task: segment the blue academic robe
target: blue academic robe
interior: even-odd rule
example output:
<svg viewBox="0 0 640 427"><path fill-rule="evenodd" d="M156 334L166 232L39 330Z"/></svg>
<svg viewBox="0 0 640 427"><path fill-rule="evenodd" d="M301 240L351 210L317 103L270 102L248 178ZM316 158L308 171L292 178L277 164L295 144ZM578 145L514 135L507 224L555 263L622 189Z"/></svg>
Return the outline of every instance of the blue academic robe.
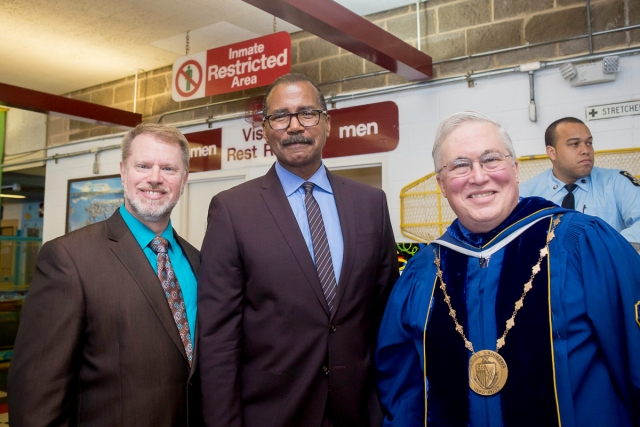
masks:
<svg viewBox="0 0 640 427"><path fill-rule="evenodd" d="M390 297L380 330L376 361L380 396L386 412L385 426L455 425L430 408L429 382L424 373L429 371L425 353L456 344L425 341L436 298L442 298L436 279L435 251L445 248L455 251L467 261L458 266L466 276L464 295L466 306L453 309L466 311L465 333L477 351L483 349L496 350L496 339L504 330L504 323L496 321L496 293L506 251L503 243L522 231L520 239L541 228L532 225L537 221L550 223L558 214L563 214L550 244L546 268L539 279L548 282L548 322L539 326L550 331L549 348L535 358L549 357L549 372L539 372L552 380L553 411L557 412L556 424L564 426L640 426L640 321L637 316L640 303L640 257L627 241L600 219L560 208L539 198L521 199L514 213L493 233L478 236L468 232L456 221L441 238L420 250L409 262ZM503 407L503 401L510 401L499 393L492 396L481 396L468 389L468 401L459 403L468 410L467 426L501 426L510 408ZM510 369L527 369L526 362L510 360ZM516 316L513 334L526 318L524 313L520 319ZM454 323L449 321L454 338L463 346L462 338L455 336ZM504 350L515 342L508 334ZM519 420L511 415L512 425L520 425ZM523 281L512 284L522 290ZM479 263L479 258L489 258L488 262ZM524 306L532 302L525 298Z"/></svg>

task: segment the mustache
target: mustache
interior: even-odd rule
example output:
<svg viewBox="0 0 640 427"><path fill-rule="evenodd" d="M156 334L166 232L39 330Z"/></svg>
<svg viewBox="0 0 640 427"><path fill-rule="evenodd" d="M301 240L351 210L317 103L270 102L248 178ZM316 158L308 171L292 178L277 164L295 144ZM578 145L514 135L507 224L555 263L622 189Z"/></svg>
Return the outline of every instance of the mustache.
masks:
<svg viewBox="0 0 640 427"><path fill-rule="evenodd" d="M306 137L302 135L294 135L290 137L281 141L281 145L285 147L289 145L298 144L303 144L312 145L314 141L313 140L312 138Z"/></svg>
<svg viewBox="0 0 640 427"><path fill-rule="evenodd" d="M166 193L168 192L168 188L160 186L161 185L149 185L151 186L143 187L139 187L138 190L141 191L154 191Z"/></svg>

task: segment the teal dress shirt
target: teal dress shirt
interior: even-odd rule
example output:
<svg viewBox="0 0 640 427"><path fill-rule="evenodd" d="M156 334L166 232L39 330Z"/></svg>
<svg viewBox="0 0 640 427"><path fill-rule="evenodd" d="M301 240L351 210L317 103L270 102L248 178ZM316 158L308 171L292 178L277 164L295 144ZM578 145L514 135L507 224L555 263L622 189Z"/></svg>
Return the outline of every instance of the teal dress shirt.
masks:
<svg viewBox="0 0 640 427"><path fill-rule="evenodd" d="M195 323L197 311L197 280L190 263L174 236L173 229L170 221L168 227L159 235L169 241L168 253L181 289L186 308L187 318L189 325L192 344L195 343ZM129 212L123 203L120 208L120 213L148 260L157 276L157 257L149 245L157 235L152 231Z"/></svg>

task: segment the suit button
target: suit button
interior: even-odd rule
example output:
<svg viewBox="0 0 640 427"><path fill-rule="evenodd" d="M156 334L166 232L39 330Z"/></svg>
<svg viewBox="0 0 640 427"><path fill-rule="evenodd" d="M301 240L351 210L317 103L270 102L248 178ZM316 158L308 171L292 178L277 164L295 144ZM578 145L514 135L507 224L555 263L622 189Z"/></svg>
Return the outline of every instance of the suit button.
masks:
<svg viewBox="0 0 640 427"><path fill-rule="evenodd" d="M337 331L337 327L334 325L330 325L329 329L331 333L332 333Z"/></svg>
<svg viewBox="0 0 640 427"><path fill-rule="evenodd" d="M322 373L324 376L328 376L329 374L329 368L327 366L323 366L322 369Z"/></svg>

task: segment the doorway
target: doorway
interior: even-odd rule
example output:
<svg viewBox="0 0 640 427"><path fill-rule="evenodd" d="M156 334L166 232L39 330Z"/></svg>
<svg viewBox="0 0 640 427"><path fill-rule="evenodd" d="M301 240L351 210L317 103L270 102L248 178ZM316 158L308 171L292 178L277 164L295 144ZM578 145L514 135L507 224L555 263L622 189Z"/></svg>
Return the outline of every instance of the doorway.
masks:
<svg viewBox="0 0 640 427"><path fill-rule="evenodd" d="M198 179L192 174L185 190L186 202L186 220L184 226L180 229L186 229L186 233L183 237L196 248L200 249L203 241L206 230L209 204L213 196L223 191L245 182L246 176L240 175L218 178Z"/></svg>
<svg viewBox="0 0 640 427"><path fill-rule="evenodd" d="M366 184L379 189L382 189L382 165L370 166L343 168L330 168L332 173L338 175Z"/></svg>

